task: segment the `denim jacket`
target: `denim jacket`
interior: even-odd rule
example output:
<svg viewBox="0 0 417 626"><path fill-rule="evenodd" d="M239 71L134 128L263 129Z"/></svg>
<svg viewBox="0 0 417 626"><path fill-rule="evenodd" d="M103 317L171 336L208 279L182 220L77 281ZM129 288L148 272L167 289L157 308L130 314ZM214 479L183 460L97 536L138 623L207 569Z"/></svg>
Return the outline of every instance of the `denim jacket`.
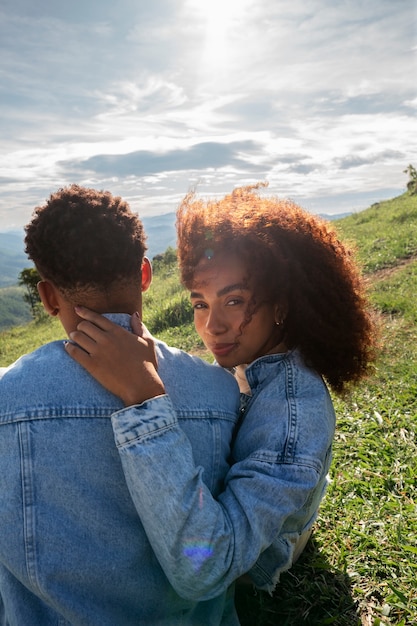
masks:
<svg viewBox="0 0 417 626"><path fill-rule="evenodd" d="M110 417L123 404L103 388L66 354L61 342L53 342L20 359L0 375L0 621L3 626L71 626L236 625L238 620L229 596L222 591L207 602L179 597L175 576L169 581L153 552L129 493L115 443ZM222 480L227 470L231 438L239 407L239 392L232 375L159 342L157 348L164 380L181 427L176 432L176 446L195 459L193 478L207 484L217 494L222 487ZM151 488L160 500L170 499L170 483L175 481L174 474L162 484L160 493L155 485ZM164 518L157 521L162 535L171 523L168 509ZM129 326L130 316L111 316ZM154 426L143 421L142 430L150 433ZM159 433L165 432L163 422L156 420Z"/></svg>
<svg viewBox="0 0 417 626"><path fill-rule="evenodd" d="M200 481L189 448L180 444L178 422L168 395L153 399L140 406L127 408L111 417L116 440L129 488L153 547L165 571L184 597L207 600L221 593L238 577L248 571L253 581L258 587L271 590L279 579L280 573L291 566L294 546L300 535L312 525L325 490L335 426L335 415L328 391L321 377L305 365L298 351L260 357L247 368L246 373L251 390L251 396L242 395L242 418L233 446L233 464L225 480L225 487L216 500ZM170 518L169 528L163 527L163 520ZM159 497L165 488L165 498Z"/></svg>

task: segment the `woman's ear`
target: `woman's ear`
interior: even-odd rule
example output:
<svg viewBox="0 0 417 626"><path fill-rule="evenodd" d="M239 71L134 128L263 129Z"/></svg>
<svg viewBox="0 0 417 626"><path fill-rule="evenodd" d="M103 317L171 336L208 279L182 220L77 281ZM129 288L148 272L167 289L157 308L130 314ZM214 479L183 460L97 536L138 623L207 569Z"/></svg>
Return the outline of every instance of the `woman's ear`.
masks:
<svg viewBox="0 0 417 626"><path fill-rule="evenodd" d="M57 316L60 310L59 302L59 298L57 296L57 291L55 287L52 283L47 280L42 280L37 283L37 287L40 298L43 305L47 313L52 316Z"/></svg>
<svg viewBox="0 0 417 626"><path fill-rule="evenodd" d="M278 326L284 322L287 315L288 309L287 305L285 303L281 303L276 305L275 306L275 312L274 319L275 317L275 322Z"/></svg>
<svg viewBox="0 0 417 626"><path fill-rule="evenodd" d="M141 270L141 291L143 292L147 290L150 286L152 281L152 268L150 260L146 257L144 257Z"/></svg>

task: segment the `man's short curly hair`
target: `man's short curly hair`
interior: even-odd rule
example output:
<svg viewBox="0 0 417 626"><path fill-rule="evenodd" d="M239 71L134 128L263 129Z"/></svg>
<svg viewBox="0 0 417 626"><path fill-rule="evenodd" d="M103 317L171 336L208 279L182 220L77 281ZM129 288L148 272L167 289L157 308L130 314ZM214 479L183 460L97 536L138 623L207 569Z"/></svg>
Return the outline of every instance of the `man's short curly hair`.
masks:
<svg viewBox="0 0 417 626"><path fill-rule="evenodd" d="M118 281L138 281L146 248L143 226L138 216L131 211L127 202L107 191L98 191L73 184L52 194L44 205L35 209L31 221L25 228L26 252L35 265L42 278L48 279L64 292L72 293L81 288L108 289Z"/></svg>
<svg viewBox="0 0 417 626"><path fill-rule="evenodd" d="M258 188L266 185L260 184L248 187L238 188L220 200L205 201L196 198L194 193L188 194L179 207L177 214L178 255L182 283L192 290L194 273L200 260L214 258L218 254L227 252L236 254L245 264L248 278L255 293L255 307L266 301L281 305L286 312L284 324L285 340L289 348L298 347L307 363L323 375L335 392L342 392L348 383L358 381L367 371L375 356L375 326L362 279L352 251L340 241L334 229L327 222L305 211L291 201L270 197L265 199L259 195Z"/></svg>

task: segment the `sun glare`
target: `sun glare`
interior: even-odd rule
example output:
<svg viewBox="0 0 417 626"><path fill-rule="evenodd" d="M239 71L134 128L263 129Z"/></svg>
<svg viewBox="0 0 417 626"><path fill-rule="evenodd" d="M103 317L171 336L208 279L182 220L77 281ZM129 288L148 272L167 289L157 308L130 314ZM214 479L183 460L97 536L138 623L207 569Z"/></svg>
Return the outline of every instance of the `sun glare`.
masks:
<svg viewBox="0 0 417 626"><path fill-rule="evenodd" d="M239 35L243 19L247 12L248 5L254 0L212 0L208 2L201 2L201 0L189 0L189 7L195 12L204 32L204 39L202 47L202 62L206 69L218 70L228 65L239 52L240 39Z"/></svg>

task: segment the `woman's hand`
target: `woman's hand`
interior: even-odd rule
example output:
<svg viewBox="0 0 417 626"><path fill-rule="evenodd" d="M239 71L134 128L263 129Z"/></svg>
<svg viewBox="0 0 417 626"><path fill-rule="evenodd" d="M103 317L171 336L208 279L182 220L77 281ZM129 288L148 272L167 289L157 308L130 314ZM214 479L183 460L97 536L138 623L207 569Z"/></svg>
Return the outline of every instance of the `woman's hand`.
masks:
<svg viewBox="0 0 417 626"><path fill-rule="evenodd" d="M146 400L165 393L165 388L157 372L157 361L153 339L138 317L133 329L142 336L131 333L104 317L84 307L76 307L76 314L84 320L77 325L77 330L70 333L70 338L74 343L66 342L65 347L69 355L81 365L99 382L112 393L120 397L126 406L142 403Z"/></svg>

